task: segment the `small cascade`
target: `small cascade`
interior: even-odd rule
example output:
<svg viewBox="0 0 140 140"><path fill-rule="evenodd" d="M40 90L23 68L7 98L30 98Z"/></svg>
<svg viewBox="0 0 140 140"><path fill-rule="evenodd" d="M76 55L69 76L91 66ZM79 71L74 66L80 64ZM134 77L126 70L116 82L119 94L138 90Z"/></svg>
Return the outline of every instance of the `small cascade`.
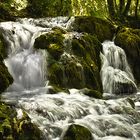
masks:
<svg viewBox="0 0 140 140"><path fill-rule="evenodd" d="M47 30L40 27L36 28L30 25L30 26L19 24L21 23L8 22L6 23L1 23L1 30L4 30L3 34L5 39L6 40L9 47L8 49L9 54L8 58L4 61L14 79L14 84L11 86L10 86L8 90L11 91L29 89L33 87L43 86L45 80L44 77L45 77L44 72L45 62L44 62L46 55L45 51L37 51L32 48L35 38L41 34L42 32L46 32Z"/></svg>
<svg viewBox="0 0 140 140"><path fill-rule="evenodd" d="M103 47L103 55L101 56L103 61L103 63L101 71L101 76L103 85L103 89L105 93L110 93L121 94L125 93L126 94L136 93L137 89L137 87L134 81L134 78L130 68L127 61L125 53L122 49L114 44L115 43L110 41L106 41L102 43Z"/></svg>

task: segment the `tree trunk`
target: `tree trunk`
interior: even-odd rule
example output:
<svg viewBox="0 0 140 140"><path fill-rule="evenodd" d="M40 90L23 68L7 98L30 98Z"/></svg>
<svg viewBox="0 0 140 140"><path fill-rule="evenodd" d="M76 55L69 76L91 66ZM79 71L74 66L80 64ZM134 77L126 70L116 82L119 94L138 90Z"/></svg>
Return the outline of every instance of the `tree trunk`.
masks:
<svg viewBox="0 0 140 140"><path fill-rule="evenodd" d="M139 0L136 0L135 13L135 17L137 20L138 16L138 10Z"/></svg>
<svg viewBox="0 0 140 140"><path fill-rule="evenodd" d="M125 0L120 0L119 3L119 11L121 15L123 11L125 6Z"/></svg>
<svg viewBox="0 0 140 140"><path fill-rule="evenodd" d="M108 6L109 14L111 18L114 18L115 14L115 11L114 0L107 0Z"/></svg>
<svg viewBox="0 0 140 140"><path fill-rule="evenodd" d="M127 16L130 8L131 2L131 0L127 0L127 3L123 13L124 16Z"/></svg>

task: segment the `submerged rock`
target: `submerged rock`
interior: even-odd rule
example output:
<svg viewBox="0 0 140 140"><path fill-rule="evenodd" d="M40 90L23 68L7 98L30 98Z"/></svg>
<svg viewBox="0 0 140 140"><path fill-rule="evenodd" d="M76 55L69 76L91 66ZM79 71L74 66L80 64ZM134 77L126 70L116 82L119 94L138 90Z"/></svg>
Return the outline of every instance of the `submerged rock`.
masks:
<svg viewBox="0 0 140 140"><path fill-rule="evenodd" d="M61 140L93 140L93 138L91 132L85 127L80 125L74 124L73 124L69 126L66 131L61 137L62 137Z"/></svg>
<svg viewBox="0 0 140 140"><path fill-rule="evenodd" d="M122 48L123 48L126 53L128 60L129 63L131 67L132 71L134 75L134 77L139 84L140 80L140 66L139 68L140 62L140 58L139 60L140 56L140 31L139 29L123 28L119 30L116 36L115 40L115 44L116 44Z"/></svg>

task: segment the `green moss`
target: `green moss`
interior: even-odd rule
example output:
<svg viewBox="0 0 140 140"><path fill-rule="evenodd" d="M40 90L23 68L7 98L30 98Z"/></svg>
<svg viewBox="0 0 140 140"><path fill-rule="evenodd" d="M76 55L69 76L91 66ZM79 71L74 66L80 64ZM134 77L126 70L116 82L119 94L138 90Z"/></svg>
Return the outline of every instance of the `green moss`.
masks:
<svg viewBox="0 0 140 140"><path fill-rule="evenodd" d="M92 140L93 139L92 136L91 132L90 132L86 127L74 124L73 124L69 126L68 129L63 137L63 140Z"/></svg>
<svg viewBox="0 0 140 140"><path fill-rule="evenodd" d="M35 42L34 47L37 48L43 49L47 49L47 47L51 44L57 44L61 46L62 45L63 47L63 41L64 37L63 37L62 33L64 33L64 31L60 29L56 28L53 28L53 31L46 34L42 35L35 40Z"/></svg>
<svg viewBox="0 0 140 140"><path fill-rule="evenodd" d="M63 53L64 51L62 46L55 44L51 44L47 47L49 48L47 49L50 54L54 57L54 59L58 60Z"/></svg>
<svg viewBox="0 0 140 140"><path fill-rule="evenodd" d="M60 63L54 62L56 63L49 64L48 67L48 79L50 80L50 84L55 85L58 87L63 87L65 83L64 80L65 78L64 73L64 69L62 64Z"/></svg>
<svg viewBox="0 0 140 140"><path fill-rule="evenodd" d="M70 61L72 62L68 62L65 66L64 69L65 67L65 74L67 81L67 85L65 85L69 88L75 88L79 89L85 86L85 82L84 79L85 81L84 77L83 68L81 64L76 62L73 60Z"/></svg>
<svg viewBox="0 0 140 140"><path fill-rule="evenodd" d="M58 60L64 51L63 47L64 49L63 42L64 38L62 33L66 33L65 32L63 29L59 28L53 28L53 31L49 33L42 35L35 40L34 47L38 49L47 49L47 50L52 57L57 60Z"/></svg>

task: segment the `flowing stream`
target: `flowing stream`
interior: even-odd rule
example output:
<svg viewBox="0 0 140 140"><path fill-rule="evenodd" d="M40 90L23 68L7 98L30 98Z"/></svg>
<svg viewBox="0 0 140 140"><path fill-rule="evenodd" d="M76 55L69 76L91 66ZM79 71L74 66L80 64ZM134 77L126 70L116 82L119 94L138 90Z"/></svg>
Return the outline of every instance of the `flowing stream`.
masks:
<svg viewBox="0 0 140 140"><path fill-rule="evenodd" d="M57 17L57 18L35 19L20 19L16 22L6 22L0 23L0 29L3 33L4 38L8 43L8 58L4 61L14 79L14 83L7 90L2 96L4 101L15 105L18 108L17 111L19 119L22 115L22 112L20 108L27 112L29 116L35 124L37 124L44 134L44 140L57 140L61 139L62 135L65 131L68 125L75 123L82 125L88 128L91 132L95 140L140 140L140 102L140 93L124 96L120 95L118 96L111 93L121 93L124 89L122 91L122 85L116 83L127 83L128 87L127 93L136 90L136 85L135 85L133 76L127 62L125 54L123 50L113 44L113 42L107 41L103 43L103 55L102 53L103 64L101 72L102 79L103 81L104 91L110 95L110 99L105 100L95 99L82 94L82 90L73 89L69 89L70 94L64 93L60 93L52 95L47 93L49 86L47 85L46 72L45 74L47 64L46 60L47 56L47 52L40 50L36 51L33 47L34 42L37 37L42 34L50 31L53 27L57 26L65 29L69 29L71 22L75 19L64 17ZM116 81L112 81L111 77L115 77ZM119 88L121 85L121 90L115 90L115 88ZM133 101L135 102L135 110L134 108ZM120 75L116 75L117 72Z"/></svg>

